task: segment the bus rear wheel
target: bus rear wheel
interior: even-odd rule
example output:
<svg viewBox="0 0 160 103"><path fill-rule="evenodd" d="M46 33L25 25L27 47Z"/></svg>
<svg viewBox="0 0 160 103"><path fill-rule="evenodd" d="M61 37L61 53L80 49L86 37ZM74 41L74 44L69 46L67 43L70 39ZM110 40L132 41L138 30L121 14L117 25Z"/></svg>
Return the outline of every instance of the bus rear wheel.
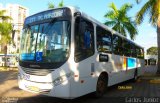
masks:
<svg viewBox="0 0 160 103"><path fill-rule="evenodd" d="M100 75L98 79L97 84L95 95L97 97L102 97L105 93L107 89L107 77L104 75Z"/></svg>

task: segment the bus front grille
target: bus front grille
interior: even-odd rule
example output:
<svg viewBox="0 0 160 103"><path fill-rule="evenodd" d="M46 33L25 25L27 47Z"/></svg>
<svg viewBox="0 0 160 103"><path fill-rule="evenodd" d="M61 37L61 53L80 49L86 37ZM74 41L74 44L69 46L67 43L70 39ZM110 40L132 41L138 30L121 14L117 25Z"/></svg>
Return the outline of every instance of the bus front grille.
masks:
<svg viewBox="0 0 160 103"><path fill-rule="evenodd" d="M27 68L21 67L23 71L27 74L41 76L45 76L52 72L54 70L48 69L50 70L44 69L37 69Z"/></svg>

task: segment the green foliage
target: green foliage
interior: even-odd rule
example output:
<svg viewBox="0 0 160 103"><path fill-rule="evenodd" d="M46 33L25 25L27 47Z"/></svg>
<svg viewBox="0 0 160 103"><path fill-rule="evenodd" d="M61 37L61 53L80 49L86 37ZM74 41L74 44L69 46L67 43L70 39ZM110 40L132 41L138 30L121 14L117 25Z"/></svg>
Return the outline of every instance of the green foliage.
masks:
<svg viewBox="0 0 160 103"><path fill-rule="evenodd" d="M7 44L10 43L11 43L12 39L11 41L11 36L10 35L12 32L12 24L7 22L8 20L12 20L10 19L12 18L4 15L6 11L4 10L0 10L0 19L2 22L0 24L0 34L1 36L0 45L3 45L4 47L4 51L3 49L5 55L7 52Z"/></svg>
<svg viewBox="0 0 160 103"><path fill-rule="evenodd" d="M51 8L55 8L55 5L53 3L49 2L48 4L48 8L51 9ZM64 4L63 0L58 4L58 7L63 7L64 5Z"/></svg>
<svg viewBox="0 0 160 103"><path fill-rule="evenodd" d="M11 40L10 34L12 33L12 24L7 22L9 20L11 20L11 17L7 16L4 15L6 11L5 10L1 10L0 13L0 20L2 20L2 22L0 24L0 31L1 39L0 44L3 44L1 43L5 44L12 43L10 42Z"/></svg>
<svg viewBox="0 0 160 103"><path fill-rule="evenodd" d="M141 9L137 14L136 16L136 20L137 24L141 24L143 22L144 18L146 15L147 14L149 14L149 21L152 25L153 27L157 27L157 38L158 38L157 40L158 44L158 48L160 48L160 41L159 43L160 39L159 37L160 33L160 0L147 0L143 7ZM159 52L160 54L160 49L158 49L158 65L157 74L160 74L160 56Z"/></svg>
<svg viewBox="0 0 160 103"><path fill-rule="evenodd" d="M17 49L16 53L19 53L19 49Z"/></svg>
<svg viewBox="0 0 160 103"><path fill-rule="evenodd" d="M136 20L137 24L141 24L143 22L144 18L144 16L148 13L150 18L149 21L155 28L157 25L158 16L160 15L160 0L147 0L146 4L145 4L137 14L136 16Z"/></svg>
<svg viewBox="0 0 160 103"><path fill-rule="evenodd" d="M50 2L49 1L48 6L49 10L51 8L55 8L54 4Z"/></svg>
<svg viewBox="0 0 160 103"><path fill-rule="evenodd" d="M147 55L158 55L158 48L156 47L149 47L151 48L147 49Z"/></svg>
<svg viewBox="0 0 160 103"><path fill-rule="evenodd" d="M2 20L2 22L6 22L8 20L12 20L12 18L8 16L6 16L4 15L6 11L7 10L0 10L0 20Z"/></svg>
<svg viewBox="0 0 160 103"><path fill-rule="evenodd" d="M59 3L59 5L57 6L62 7L64 6L64 4L63 0Z"/></svg>
<svg viewBox="0 0 160 103"><path fill-rule="evenodd" d="M0 34L3 36L10 34L12 31L12 24L7 22L4 22L0 23Z"/></svg>
<svg viewBox="0 0 160 103"><path fill-rule="evenodd" d="M113 3L112 2L109 6L109 7L111 10L106 13L104 17L107 18L106 23L105 21L105 25L113 27L111 28L125 36L127 36L127 32L128 33L131 39L134 40L136 35L138 34L138 33L137 29L136 24L131 18L132 17L128 17L127 13L132 7L132 5L127 3L123 5L122 6L120 9L117 9L116 5Z"/></svg>

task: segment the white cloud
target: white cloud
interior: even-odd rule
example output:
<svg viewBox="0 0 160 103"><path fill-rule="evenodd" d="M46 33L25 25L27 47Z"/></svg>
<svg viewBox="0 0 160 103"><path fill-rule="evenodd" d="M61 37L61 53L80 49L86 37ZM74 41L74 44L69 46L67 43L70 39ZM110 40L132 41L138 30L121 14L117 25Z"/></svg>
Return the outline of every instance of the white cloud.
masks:
<svg viewBox="0 0 160 103"><path fill-rule="evenodd" d="M157 38L157 33L152 31L148 31L147 34L148 37L151 38Z"/></svg>
<svg viewBox="0 0 160 103"><path fill-rule="evenodd" d="M150 27L151 27L151 24L148 23L147 26Z"/></svg>
<svg viewBox="0 0 160 103"><path fill-rule="evenodd" d="M144 47L145 52L148 48L149 48L153 46L157 46L157 42L152 42L152 39L151 41L146 42L142 42L139 44L143 47Z"/></svg>

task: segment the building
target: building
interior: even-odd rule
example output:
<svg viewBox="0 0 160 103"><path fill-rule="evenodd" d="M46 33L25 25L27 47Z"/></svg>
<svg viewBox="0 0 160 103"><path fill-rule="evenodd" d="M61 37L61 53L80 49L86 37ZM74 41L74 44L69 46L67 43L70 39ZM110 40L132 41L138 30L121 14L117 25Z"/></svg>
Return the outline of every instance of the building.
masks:
<svg viewBox="0 0 160 103"><path fill-rule="evenodd" d="M158 62L158 55L146 55L145 53L145 61L146 65L156 65Z"/></svg>
<svg viewBox="0 0 160 103"><path fill-rule="evenodd" d="M0 4L0 10L6 10L6 14L4 15L9 16L13 19L8 21L11 22L13 26L13 32L15 32L11 34L11 37L14 42L14 44L8 44L7 47L7 53L17 53L19 52L20 42L20 34L23 27L23 24L26 17L28 16L29 12L28 8L25 7L17 4L7 4L4 8L2 4ZM3 49L0 47L1 48L0 51Z"/></svg>

